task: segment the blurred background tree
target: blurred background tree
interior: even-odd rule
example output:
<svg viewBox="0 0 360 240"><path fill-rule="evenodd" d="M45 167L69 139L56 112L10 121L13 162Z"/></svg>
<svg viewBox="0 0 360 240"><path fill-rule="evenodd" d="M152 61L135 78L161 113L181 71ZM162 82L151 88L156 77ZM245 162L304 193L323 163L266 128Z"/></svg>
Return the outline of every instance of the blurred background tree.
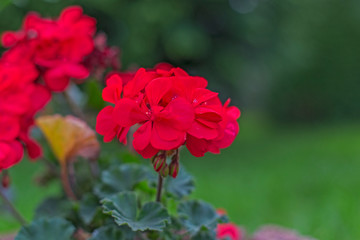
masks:
<svg viewBox="0 0 360 240"><path fill-rule="evenodd" d="M19 28L23 16L30 10L37 11L46 16L56 16L62 8L69 5L78 4L84 7L86 13L97 18L99 30L108 34L110 43L122 48L123 69L136 66L153 67L157 62L165 61L187 69L192 73L204 76L210 81L210 87L222 90L221 97L232 96L235 102L244 110L259 110L267 113L277 122L315 122L327 120L360 118L359 102L360 72L360 26L360 3L356 0L343 1L331 0L314 1L310 0L230 0L226 1L214 0L185 0L179 1L169 0L20 0L1 0L0 31Z"/></svg>

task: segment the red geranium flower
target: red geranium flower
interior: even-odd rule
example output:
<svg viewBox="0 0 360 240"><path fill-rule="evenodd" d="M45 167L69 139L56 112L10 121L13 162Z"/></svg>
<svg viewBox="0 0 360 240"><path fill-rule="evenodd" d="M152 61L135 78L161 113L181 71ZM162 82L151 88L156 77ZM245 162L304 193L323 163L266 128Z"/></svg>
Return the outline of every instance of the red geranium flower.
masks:
<svg viewBox="0 0 360 240"><path fill-rule="evenodd" d="M216 238L220 240L223 239L237 240L241 240L243 238L242 234L243 235L239 227L232 223L226 223L222 224L218 224L217 226L216 233Z"/></svg>
<svg viewBox="0 0 360 240"><path fill-rule="evenodd" d="M63 10L59 18L54 20L50 19L42 18L36 13L31 13L26 16L21 30L17 32L5 32L2 37L2 42L5 47L12 47L4 56L8 61L17 61L24 57L30 60L37 65L42 72L46 83L49 88L54 91L62 91L68 86L70 78L81 79L88 77L89 71L82 63L85 57L93 51L94 47L93 38L96 28L96 21L91 17L84 15L81 7L69 7Z"/></svg>
<svg viewBox="0 0 360 240"><path fill-rule="evenodd" d="M206 89L207 82L204 78L189 76L184 70L163 64L154 69L139 69L125 85L120 75L112 75L107 81L107 86L103 91L103 99L115 105L107 107L100 112L97 119L97 132L104 136L104 141L111 141L116 135L123 143L128 129L136 124L139 128L134 132L133 139L134 149L145 158L149 158L155 155L160 151L174 150L185 144L191 153L198 157L202 156L207 152L219 153L221 148L228 147L233 141L239 130L237 121L241 112L235 107L229 107L229 101L222 105L217 93Z"/></svg>

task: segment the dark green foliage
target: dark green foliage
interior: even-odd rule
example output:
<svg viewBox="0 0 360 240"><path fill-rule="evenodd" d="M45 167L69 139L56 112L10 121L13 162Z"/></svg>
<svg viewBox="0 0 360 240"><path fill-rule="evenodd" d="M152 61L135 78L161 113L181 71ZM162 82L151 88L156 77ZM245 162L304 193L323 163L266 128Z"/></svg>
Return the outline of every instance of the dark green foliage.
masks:
<svg viewBox="0 0 360 240"><path fill-rule="evenodd" d="M121 165L113 166L101 173L101 183L97 185L95 189L95 193L100 197L107 197L122 191L133 190L136 185L146 179L149 174L149 169L142 165L134 164L125 164Z"/></svg>
<svg viewBox="0 0 360 240"><path fill-rule="evenodd" d="M146 203L139 209L138 209L136 196L135 193L127 192L123 192L109 198L106 198L101 201L103 208L104 213L109 214L113 217L115 221L119 226L123 225L127 225L134 231L139 231L152 230L161 231L165 227L165 223L169 221L169 216L166 209L158 202L150 202Z"/></svg>
<svg viewBox="0 0 360 240"><path fill-rule="evenodd" d="M36 219L41 218L47 218L58 217L67 218L71 215L70 214L73 209L73 204L65 198L61 197L52 197L45 199L37 208L35 212L35 217Z"/></svg>
<svg viewBox="0 0 360 240"><path fill-rule="evenodd" d="M193 178L184 168L185 167L180 167L179 173L178 175L175 179L170 177L166 179L165 188L166 191L174 196L179 199L187 196L191 194L195 187L194 179Z"/></svg>
<svg viewBox="0 0 360 240"><path fill-rule="evenodd" d="M49 219L44 218L33 221L29 226L22 227L20 231L14 240L47 240L51 239L52 240L72 240L72 236L75 230L75 228L72 224L65 220L60 218L51 218Z"/></svg>
<svg viewBox="0 0 360 240"><path fill-rule="evenodd" d="M113 225L109 224L108 226L101 227L97 229L93 232L92 237L88 240L130 240L134 239L135 233L131 231L131 229L125 226L120 227L116 225Z"/></svg>
<svg viewBox="0 0 360 240"><path fill-rule="evenodd" d="M214 208L209 204L202 201L196 200L191 200L180 203L178 208L178 212L179 218L185 228L197 239L205 239L205 236L209 237L209 239L213 239L215 235L214 229L215 229L220 219L220 217L216 212Z"/></svg>
<svg viewBox="0 0 360 240"><path fill-rule="evenodd" d="M86 225L88 225L93 221L96 216L98 212L101 212L101 209L99 205L100 201L97 197L91 194L85 194L80 203L79 210L79 214L81 218Z"/></svg>
<svg viewBox="0 0 360 240"><path fill-rule="evenodd" d="M161 239L170 240L181 240L192 236L192 239L213 239L217 223L222 221L211 205L201 201L189 201L179 202L179 200L188 196L194 189L194 178L182 168L176 179L169 178L165 179L164 194L162 198L162 203L154 201L156 173L145 165L137 164L119 163L122 161L114 161L106 168L101 170L101 177L96 187L83 194L79 201L69 201L64 197L50 198L45 200L38 208L36 214L36 220L29 226L22 229L19 234L18 240L36 239L42 234L46 237L50 237L48 231L56 234L63 240L70 239L76 229L85 234L91 235L90 240L105 240L109 239L129 240L138 237L149 240ZM59 217L57 218L44 219L44 217ZM59 228L64 228L63 232L59 233ZM99 196L105 197L101 201ZM48 228L49 223L53 226Z"/></svg>

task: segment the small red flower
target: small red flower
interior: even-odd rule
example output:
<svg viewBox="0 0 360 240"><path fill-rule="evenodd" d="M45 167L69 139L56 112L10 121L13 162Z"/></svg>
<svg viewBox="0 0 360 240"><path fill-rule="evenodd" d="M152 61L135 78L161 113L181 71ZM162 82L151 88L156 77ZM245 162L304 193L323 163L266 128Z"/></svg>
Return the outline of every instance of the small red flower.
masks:
<svg viewBox="0 0 360 240"><path fill-rule="evenodd" d="M219 224L217 225L216 234L216 238L220 240L223 239L227 239L227 238L231 240L239 240L243 239L243 235L239 227L232 223L225 223L223 224Z"/></svg>

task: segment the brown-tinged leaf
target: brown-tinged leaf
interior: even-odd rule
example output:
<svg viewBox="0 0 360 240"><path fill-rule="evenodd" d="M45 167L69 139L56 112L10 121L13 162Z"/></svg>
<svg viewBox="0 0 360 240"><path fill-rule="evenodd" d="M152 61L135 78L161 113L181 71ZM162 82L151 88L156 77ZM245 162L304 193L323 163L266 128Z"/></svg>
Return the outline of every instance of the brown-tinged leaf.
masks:
<svg viewBox="0 0 360 240"><path fill-rule="evenodd" d="M100 150L100 146L96 138L95 132L82 120L70 115L64 117L59 115L51 115L49 116L42 116L36 119L36 123L45 136L55 155L61 164L64 164L77 156L81 156L85 158L94 159L98 156Z"/></svg>

